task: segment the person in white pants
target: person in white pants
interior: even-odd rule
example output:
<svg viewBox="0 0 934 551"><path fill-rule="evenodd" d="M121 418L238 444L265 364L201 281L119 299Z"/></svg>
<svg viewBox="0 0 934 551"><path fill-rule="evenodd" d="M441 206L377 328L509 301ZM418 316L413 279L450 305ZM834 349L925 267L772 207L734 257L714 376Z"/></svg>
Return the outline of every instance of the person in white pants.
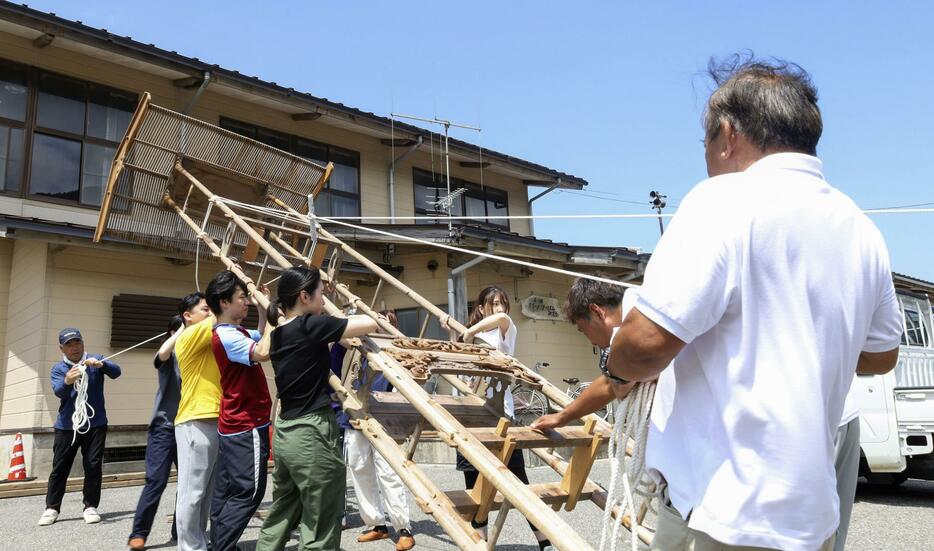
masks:
<svg viewBox="0 0 934 551"><path fill-rule="evenodd" d="M390 538L385 524L387 516L397 534L396 551L408 551L416 545L411 529L406 489L400 477L360 431L354 429L345 415L340 414L337 421L344 430L344 456L357 498L360 515L366 527L363 533L358 536L358 542L369 542ZM331 349L332 366L338 375L343 362L345 350L336 342ZM390 383L380 374L376 374L370 386L371 391L387 392L392 390ZM385 310L379 313L385 316L392 325L398 327L398 320L392 310Z"/></svg>
<svg viewBox="0 0 934 551"><path fill-rule="evenodd" d="M367 529L360 537L361 541L373 541L387 538L389 533L372 533L384 531L386 517L400 536L397 550L403 551L414 546L414 541L411 537L410 517L408 507L406 489L402 481L382 456L371 445L360 431L351 429L345 432L345 447L346 459L358 504L361 517ZM411 539L412 546L408 546L402 539Z"/></svg>

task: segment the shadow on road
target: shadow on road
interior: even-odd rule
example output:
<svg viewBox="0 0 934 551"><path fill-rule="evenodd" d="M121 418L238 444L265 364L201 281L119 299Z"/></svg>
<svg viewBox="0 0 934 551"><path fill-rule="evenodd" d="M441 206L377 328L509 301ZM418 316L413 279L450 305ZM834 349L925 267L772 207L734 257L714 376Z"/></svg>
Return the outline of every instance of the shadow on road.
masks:
<svg viewBox="0 0 934 551"><path fill-rule="evenodd" d="M900 485L880 485L861 482L857 487L856 496L856 502L864 502L877 504L934 508L934 482L910 479Z"/></svg>

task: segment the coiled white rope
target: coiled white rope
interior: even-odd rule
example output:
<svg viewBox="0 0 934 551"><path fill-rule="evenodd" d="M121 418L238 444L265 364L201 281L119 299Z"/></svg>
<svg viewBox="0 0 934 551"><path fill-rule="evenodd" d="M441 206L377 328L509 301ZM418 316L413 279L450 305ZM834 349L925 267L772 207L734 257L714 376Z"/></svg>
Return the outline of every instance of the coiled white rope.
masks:
<svg viewBox="0 0 934 551"><path fill-rule="evenodd" d="M73 432L72 445L75 442L78 434L85 434L91 429L91 420L95 415L95 411L88 401L88 391L89 379L87 375L87 368L85 364L88 359L86 352L78 363L74 363L64 358L66 365L78 368L81 373L73 385L76 391L74 412L71 417ZM163 336L167 333L163 332L100 360L98 361L104 362Z"/></svg>
<svg viewBox="0 0 934 551"><path fill-rule="evenodd" d="M622 414L616 416L614 427L609 444L609 455L611 459L611 476L607 491L607 500L604 511L599 551L615 551L620 541L620 528L623 524L623 518L628 515L630 520L631 550L637 551L639 543L639 533L638 510L643 503L657 497L659 488L652 492L642 489L650 486L651 481L644 479L645 463L645 450L650 422L649 418L654 397L656 383L653 381L636 384L617 409ZM627 448L632 438L631 456L627 457ZM618 507L617 519L612 519L612 510ZM641 496L641 502L637 502L637 496Z"/></svg>
<svg viewBox="0 0 934 551"><path fill-rule="evenodd" d="M87 358L86 353L81 362L75 365L66 360L66 362L80 370L81 374L74 384L76 392L75 407L71 417L73 429L73 436L72 445L76 441L77 434L86 434L90 429L90 420L95 416L95 410L88 402L87 398L88 392L88 383L89 379L86 373L87 368L84 363Z"/></svg>

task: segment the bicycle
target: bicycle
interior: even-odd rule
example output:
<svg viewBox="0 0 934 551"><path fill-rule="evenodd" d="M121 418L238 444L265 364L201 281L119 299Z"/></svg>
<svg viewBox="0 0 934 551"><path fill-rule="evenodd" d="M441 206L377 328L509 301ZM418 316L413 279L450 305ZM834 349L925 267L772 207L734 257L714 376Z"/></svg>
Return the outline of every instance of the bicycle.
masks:
<svg viewBox="0 0 934 551"><path fill-rule="evenodd" d="M540 392L517 383L510 389L513 395L515 420L522 426L527 426L540 417L550 412L551 408L548 398ZM592 383L588 382L581 382L578 377L561 379L568 385L564 392L572 399L576 398ZM594 413L607 422L613 423L613 405L612 403ZM541 375L542 370L550 366L548 362L537 362L531 370Z"/></svg>

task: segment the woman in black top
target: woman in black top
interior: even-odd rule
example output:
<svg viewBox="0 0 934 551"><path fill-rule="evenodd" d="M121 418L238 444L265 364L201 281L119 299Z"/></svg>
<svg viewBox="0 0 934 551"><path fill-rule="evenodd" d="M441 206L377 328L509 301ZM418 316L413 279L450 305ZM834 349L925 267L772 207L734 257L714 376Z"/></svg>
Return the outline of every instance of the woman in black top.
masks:
<svg viewBox="0 0 934 551"><path fill-rule="evenodd" d="M278 284L277 298L269 305L268 320L276 326L271 335L270 356L274 370L280 405L274 433L275 467L273 475L273 502L262 528L257 545L257 551L280 550L288 543L293 526L300 524L301 550L338 550L340 543L340 519L344 509L345 465L338 444L338 429L334 413L330 406L330 359L328 345L341 339L360 336L377 330L377 323L369 317L360 315L341 318L322 314L324 307L320 274L318 268L294 267L283 272Z"/></svg>

